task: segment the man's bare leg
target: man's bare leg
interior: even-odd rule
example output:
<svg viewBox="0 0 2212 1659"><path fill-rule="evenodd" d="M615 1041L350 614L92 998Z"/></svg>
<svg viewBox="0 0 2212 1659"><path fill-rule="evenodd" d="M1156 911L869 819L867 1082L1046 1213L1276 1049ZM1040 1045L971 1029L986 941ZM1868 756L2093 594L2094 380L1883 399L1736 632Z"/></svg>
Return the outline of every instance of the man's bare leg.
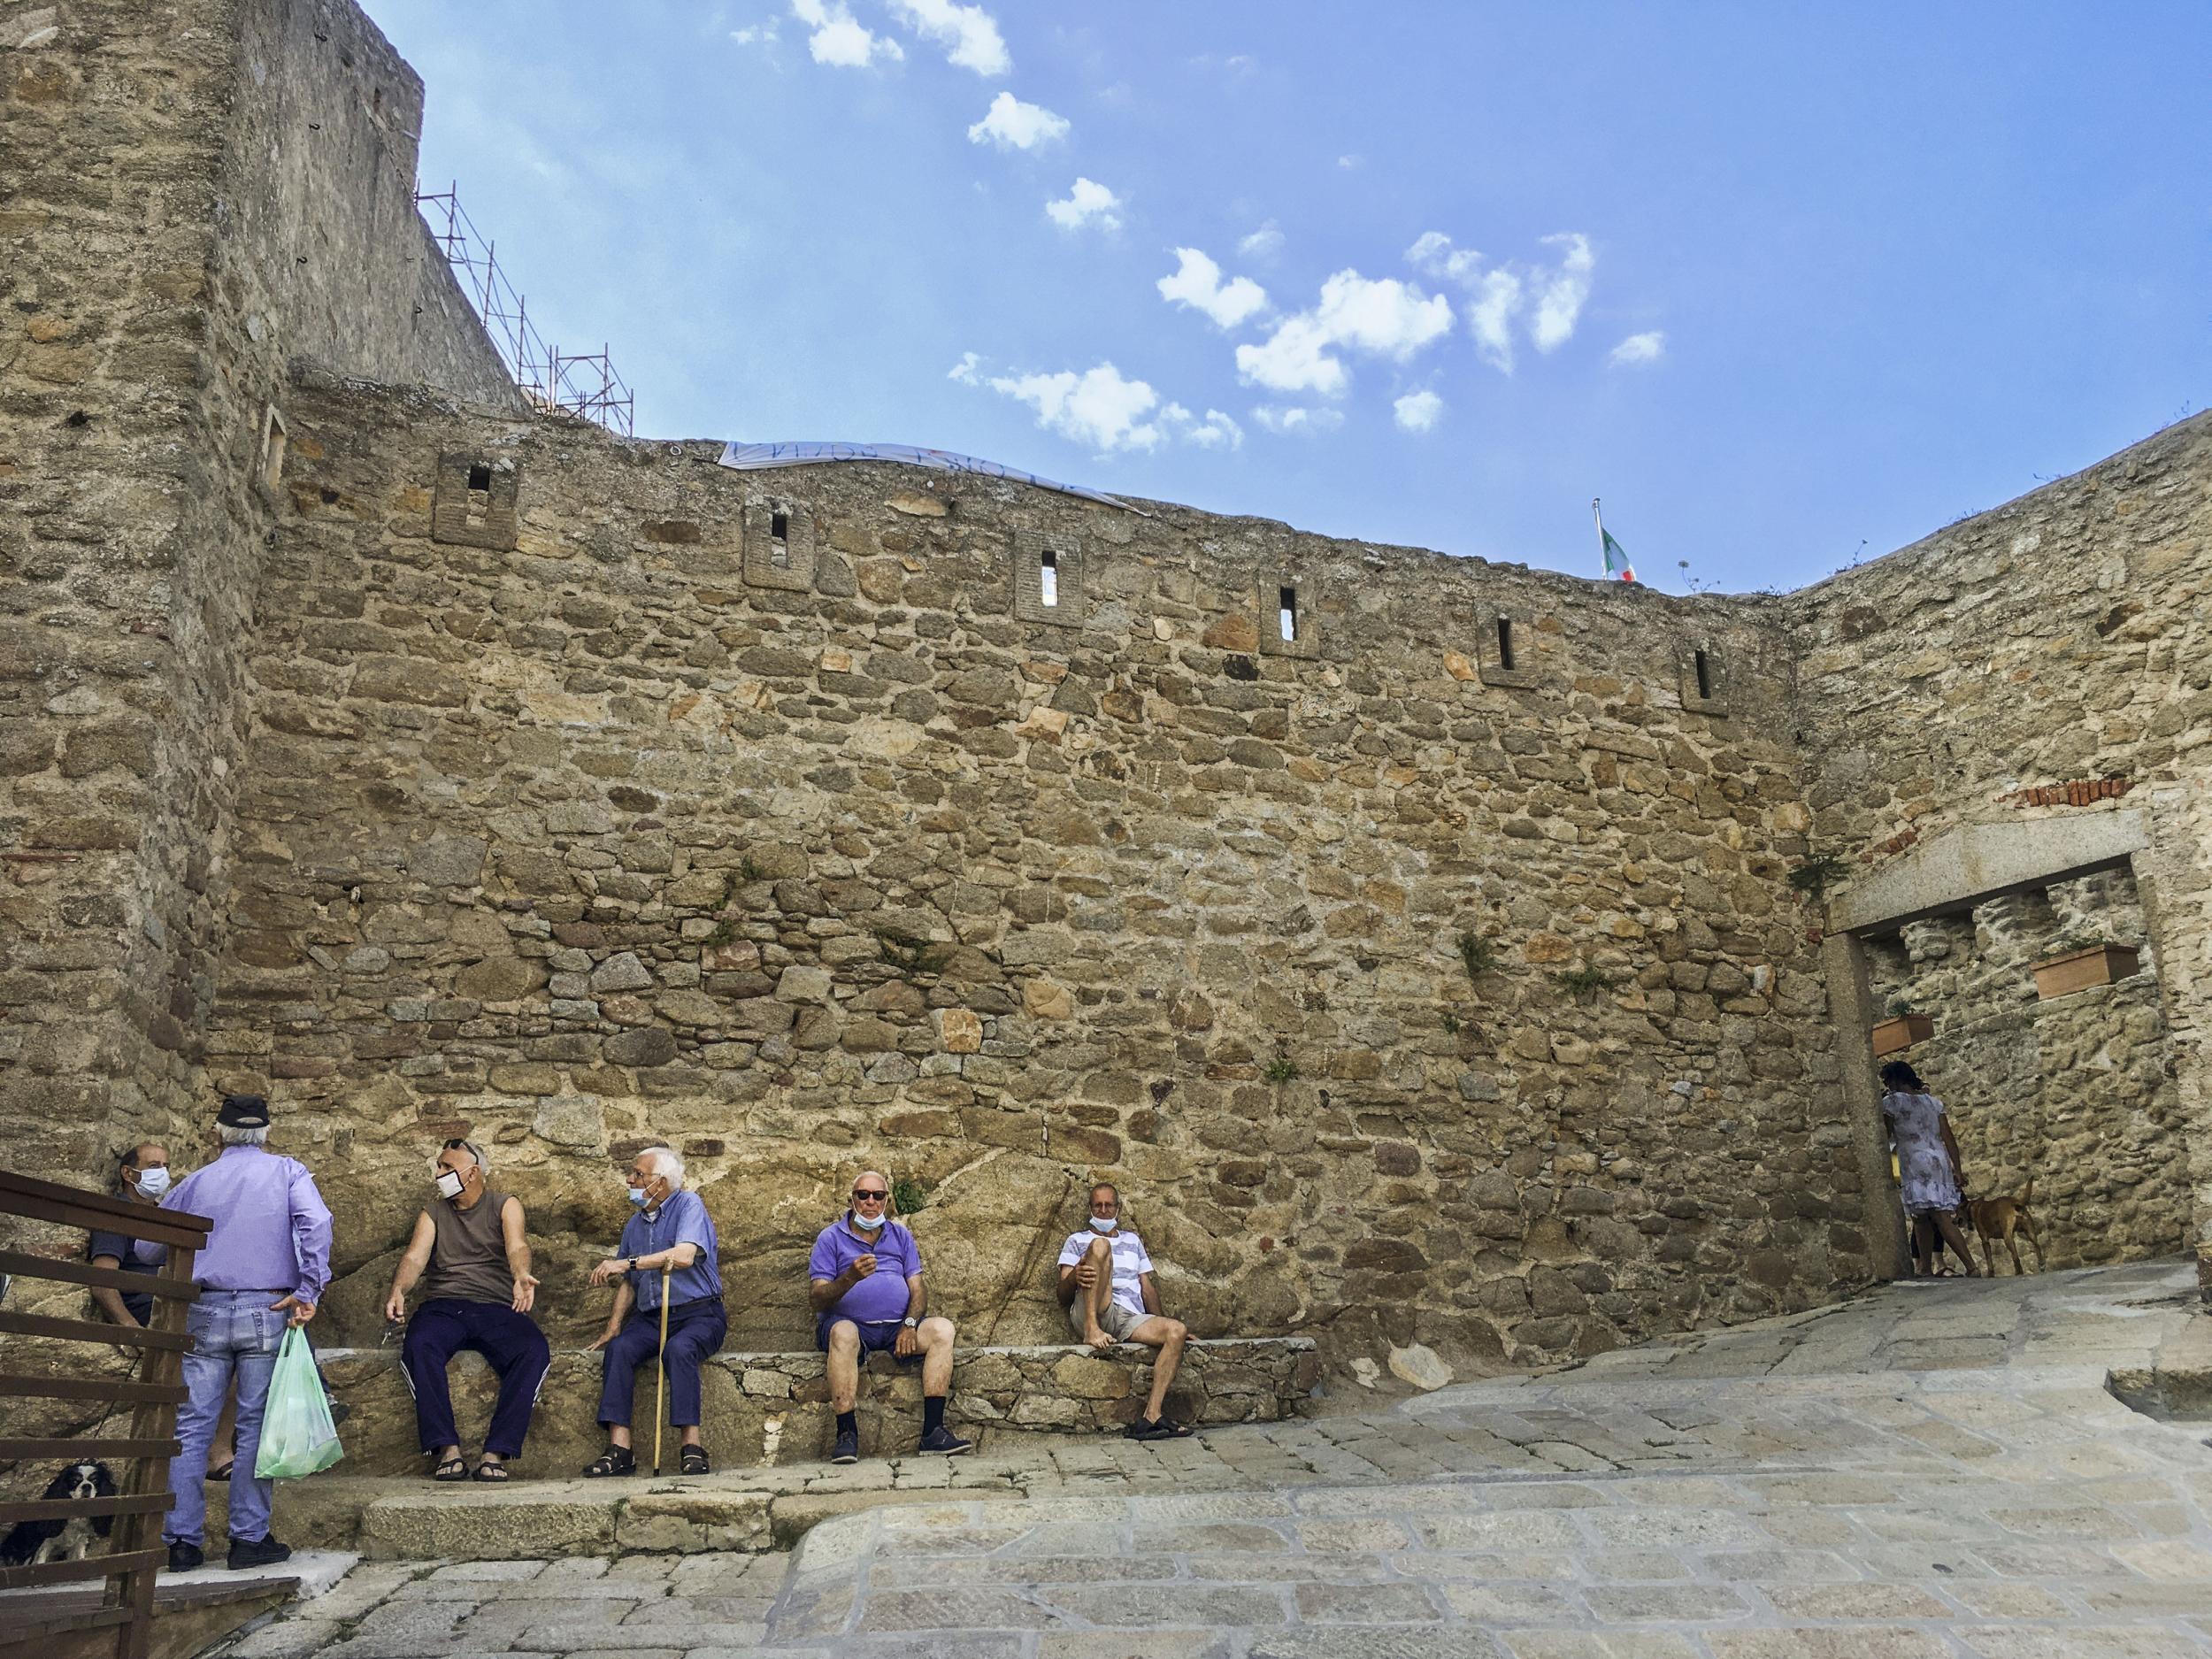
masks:
<svg viewBox="0 0 2212 1659"><path fill-rule="evenodd" d="M923 1355L922 1391L926 1398L949 1394L953 1371L956 1329L952 1321L941 1316L923 1319L916 1332Z"/></svg>
<svg viewBox="0 0 2212 1659"><path fill-rule="evenodd" d="M856 1323L841 1319L833 1325L829 1333L826 1367L833 1411L839 1415L854 1410L856 1399L860 1358L860 1338Z"/></svg>
<svg viewBox="0 0 2212 1659"><path fill-rule="evenodd" d="M1095 1349L1105 1350L1116 1346L1116 1340L1103 1329L1102 1317L1112 1298L1113 1263L1111 1243L1104 1235L1093 1239L1086 1249L1086 1261L1094 1270L1093 1284L1082 1292L1085 1324L1084 1341Z"/></svg>
<svg viewBox="0 0 2212 1659"><path fill-rule="evenodd" d="M1129 1340L1156 1348L1151 1389L1145 1413L1146 1420L1156 1422L1161 1417L1169 1389L1177 1372L1188 1333L1183 1322L1155 1315L1141 1321L1131 1330Z"/></svg>

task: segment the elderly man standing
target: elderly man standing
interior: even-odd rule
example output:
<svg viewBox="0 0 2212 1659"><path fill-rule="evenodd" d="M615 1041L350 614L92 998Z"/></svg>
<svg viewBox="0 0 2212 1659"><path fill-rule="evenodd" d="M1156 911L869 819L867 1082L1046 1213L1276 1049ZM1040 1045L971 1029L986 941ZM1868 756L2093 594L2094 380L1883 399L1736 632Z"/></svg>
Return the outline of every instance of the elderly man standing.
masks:
<svg viewBox="0 0 2212 1659"><path fill-rule="evenodd" d="M1091 1188L1089 1230L1070 1234L1059 1256L1056 1293L1076 1336L1100 1350L1125 1341L1157 1349L1145 1413L1128 1425L1129 1437L1141 1440L1187 1437L1192 1431L1164 1415L1164 1402L1189 1333L1181 1321L1164 1317L1152 1278L1153 1263L1139 1234L1121 1223L1119 1192L1109 1182Z"/></svg>
<svg viewBox="0 0 2212 1659"><path fill-rule="evenodd" d="M179 1181L165 1196L162 1207L212 1217L213 1226L194 1264L201 1295L187 1312L187 1331L196 1345L181 1362L189 1399L179 1413L177 1432L181 1449L170 1466L171 1505L162 1528L171 1571L187 1571L202 1565L206 1457L227 1389L236 1379L235 1469L230 1482L227 1566L233 1570L273 1565L292 1553L269 1532L273 1482L252 1476L275 1358L287 1325L303 1325L313 1317L328 1279L333 1220L311 1173L301 1163L265 1151L271 1110L261 1095L227 1095L216 1118L223 1150L213 1163Z"/></svg>
<svg viewBox="0 0 2212 1659"><path fill-rule="evenodd" d="M943 1420L952 1375L955 1327L949 1318L925 1317L926 1295L918 1248L910 1231L890 1217L890 1183L879 1171L865 1171L853 1182L850 1208L818 1236L811 1256L810 1302L817 1315L817 1345L827 1354L826 1369L836 1423L832 1463L852 1463L858 1460L856 1404L859 1369L867 1355L888 1348L900 1364L921 1363L924 1400L924 1425L920 1451L955 1455L971 1451L974 1443L946 1428Z"/></svg>
<svg viewBox="0 0 2212 1659"><path fill-rule="evenodd" d="M435 1458L431 1478L441 1481L509 1479L506 1460L519 1455L537 1396L549 1370L549 1343L529 1315L536 1286L520 1201L487 1187L488 1160L477 1143L457 1137L447 1141L435 1163L436 1202L419 1211L411 1240L396 1271L384 1312L395 1323L406 1318L405 1294L420 1279L425 1300L406 1330L402 1362L415 1402L420 1447ZM472 1476L462 1455L446 1371L453 1354L465 1348L482 1354L500 1379L483 1455Z"/></svg>
<svg viewBox="0 0 2212 1659"><path fill-rule="evenodd" d="M666 1348L661 1356L669 1380L669 1421L680 1431L680 1472L689 1476L710 1473L710 1462L701 1437L703 1361L721 1348L727 1328L718 1269L717 1233L702 1199L682 1187L685 1163L672 1148L657 1145L638 1152L630 1172L628 1195L634 1211L622 1232L618 1255L597 1263L588 1276L593 1286L618 1279L616 1301L605 1330L592 1348L604 1351L598 1420L608 1432L609 1449L580 1472L588 1477L622 1476L636 1472L630 1425L635 1369L659 1349L663 1268L669 1268Z"/></svg>

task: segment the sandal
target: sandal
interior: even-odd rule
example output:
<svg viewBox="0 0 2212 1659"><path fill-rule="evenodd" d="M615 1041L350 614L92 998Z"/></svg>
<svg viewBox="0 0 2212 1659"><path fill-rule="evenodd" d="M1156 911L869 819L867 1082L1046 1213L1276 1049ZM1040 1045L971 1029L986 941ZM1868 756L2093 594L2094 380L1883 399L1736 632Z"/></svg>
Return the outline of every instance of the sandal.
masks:
<svg viewBox="0 0 2212 1659"><path fill-rule="evenodd" d="M1159 1423L1139 1417L1129 1423L1124 1432L1127 1438L1141 1442L1169 1437Z"/></svg>
<svg viewBox="0 0 2212 1659"><path fill-rule="evenodd" d="M710 1473L710 1461L703 1447L686 1445L680 1449L680 1472L686 1476L703 1476Z"/></svg>
<svg viewBox="0 0 2212 1659"><path fill-rule="evenodd" d="M209 1468L205 1472L205 1479L211 1481L227 1482L231 1480L234 1468L234 1458L225 1462L219 1468Z"/></svg>
<svg viewBox="0 0 2212 1659"><path fill-rule="evenodd" d="M490 1483L505 1483L511 1478L504 1463L485 1460L479 1463L470 1478L472 1481Z"/></svg>
<svg viewBox="0 0 2212 1659"><path fill-rule="evenodd" d="M633 1475L637 1468L632 1448L611 1447L580 1471L585 1478L600 1478Z"/></svg>
<svg viewBox="0 0 2212 1659"><path fill-rule="evenodd" d="M1164 1413L1156 1422L1155 1425L1158 1432L1157 1438L1189 1438L1194 1432L1190 1426L1182 1425Z"/></svg>
<svg viewBox="0 0 2212 1659"><path fill-rule="evenodd" d="M457 1454L440 1462L431 1474L431 1479L435 1481L447 1483L463 1481L469 1478L467 1467L463 1457Z"/></svg>

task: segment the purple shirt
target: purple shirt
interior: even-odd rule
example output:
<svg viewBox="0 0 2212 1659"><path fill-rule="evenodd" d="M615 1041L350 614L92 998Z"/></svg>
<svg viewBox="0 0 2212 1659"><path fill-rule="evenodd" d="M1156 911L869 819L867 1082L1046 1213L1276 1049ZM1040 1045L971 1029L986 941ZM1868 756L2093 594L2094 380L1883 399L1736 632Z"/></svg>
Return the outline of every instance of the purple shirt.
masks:
<svg viewBox="0 0 2212 1659"><path fill-rule="evenodd" d="M905 1317L910 1299L907 1279L922 1273L918 1248L910 1232L895 1221L887 1221L873 1240L861 1239L841 1218L818 1235L810 1260L810 1279L833 1280L841 1276L857 1256L872 1252L878 1259L875 1272L854 1284L839 1301L819 1315L820 1319L842 1318L860 1323L897 1322Z"/></svg>
<svg viewBox="0 0 2212 1659"><path fill-rule="evenodd" d="M182 1179L164 1198L161 1208L210 1217L215 1225L194 1263L194 1279L205 1288L226 1290L271 1290L319 1303L329 1277L333 1218L305 1165L258 1147L227 1147L215 1162Z"/></svg>

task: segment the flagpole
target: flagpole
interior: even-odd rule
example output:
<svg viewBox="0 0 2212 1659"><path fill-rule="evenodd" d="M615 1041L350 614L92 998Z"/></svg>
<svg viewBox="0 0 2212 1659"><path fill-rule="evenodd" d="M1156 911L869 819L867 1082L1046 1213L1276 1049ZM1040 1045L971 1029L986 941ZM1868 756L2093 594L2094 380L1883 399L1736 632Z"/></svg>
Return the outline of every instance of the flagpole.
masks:
<svg viewBox="0 0 2212 1659"><path fill-rule="evenodd" d="M1600 499L1594 497L1593 502L1594 517L1600 537L1601 574L1606 575L1611 574L1605 562L1604 534L1600 509Z"/></svg>

